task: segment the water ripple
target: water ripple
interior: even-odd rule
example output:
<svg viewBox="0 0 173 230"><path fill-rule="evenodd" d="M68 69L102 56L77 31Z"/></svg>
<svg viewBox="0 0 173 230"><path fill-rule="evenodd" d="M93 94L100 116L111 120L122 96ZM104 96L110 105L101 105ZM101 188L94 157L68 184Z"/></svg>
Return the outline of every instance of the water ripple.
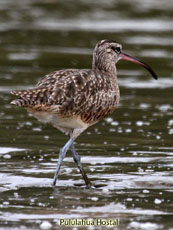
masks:
<svg viewBox="0 0 173 230"><path fill-rule="evenodd" d="M43 21L44 20L38 20L34 22L35 29L54 30L70 31L74 31L78 30L82 31L113 32L137 31L150 32L158 31L160 32L169 31L169 32L173 31L172 22L169 20L163 19L165 20L154 19L146 20L140 19L136 20L132 19L124 20L123 19L119 20L102 20L96 21L98 20L93 20L91 21L86 19L86 20L74 20L73 19L69 20L59 20L57 21L49 19Z"/></svg>

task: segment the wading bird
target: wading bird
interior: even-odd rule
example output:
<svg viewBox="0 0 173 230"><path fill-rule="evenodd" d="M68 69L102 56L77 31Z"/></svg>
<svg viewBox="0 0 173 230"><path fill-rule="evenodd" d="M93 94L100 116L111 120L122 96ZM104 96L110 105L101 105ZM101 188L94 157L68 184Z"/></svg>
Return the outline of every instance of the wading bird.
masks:
<svg viewBox="0 0 173 230"><path fill-rule="evenodd" d="M19 107L23 107L35 117L42 122L49 123L53 126L69 136L70 138L60 151L56 170L53 181L53 185L55 185L59 172L61 164L69 148L71 147L73 158L81 173L87 187L91 187L92 184L88 178L82 166L79 155L76 151L74 145L74 140L85 130L90 126L95 124L113 112L119 103L120 95L117 79L116 63L121 59L136 63L146 68L156 80L158 78L149 65L141 61L122 52L122 46L114 41L110 40L102 40L96 44L94 51L93 58L92 69L68 69L56 71L48 74L40 80L34 88L26 90L20 90L12 91L13 94L19 97L18 99L12 101L11 103Z"/></svg>

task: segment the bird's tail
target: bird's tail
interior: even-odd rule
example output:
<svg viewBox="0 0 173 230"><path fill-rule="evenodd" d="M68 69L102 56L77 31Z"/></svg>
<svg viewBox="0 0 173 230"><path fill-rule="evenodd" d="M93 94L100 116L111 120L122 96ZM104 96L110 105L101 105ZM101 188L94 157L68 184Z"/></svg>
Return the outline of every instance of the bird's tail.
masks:
<svg viewBox="0 0 173 230"><path fill-rule="evenodd" d="M27 107L25 106L29 105L29 100L27 103L26 100L21 98L22 99L17 99L10 102L10 104L17 105L15 106L22 107Z"/></svg>
<svg viewBox="0 0 173 230"><path fill-rule="evenodd" d="M11 104L13 104L20 107L27 107L31 105L42 104L48 103L48 96L49 92L47 92L47 88L40 87L38 88L31 89L25 90L16 90L11 92L11 94L12 94L19 97L18 99L12 101Z"/></svg>
<svg viewBox="0 0 173 230"><path fill-rule="evenodd" d="M28 91L30 90L14 90L16 91L11 91L11 95L12 94L16 96L19 96L19 98L12 101L9 103L15 105L19 107L25 107L32 104L31 103L30 97L26 96L30 94L29 93Z"/></svg>

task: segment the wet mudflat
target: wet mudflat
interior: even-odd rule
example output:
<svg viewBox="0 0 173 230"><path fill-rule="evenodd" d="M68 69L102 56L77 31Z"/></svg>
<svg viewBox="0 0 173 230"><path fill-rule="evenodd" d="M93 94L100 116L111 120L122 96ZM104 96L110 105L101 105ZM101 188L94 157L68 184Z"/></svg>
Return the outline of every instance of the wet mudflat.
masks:
<svg viewBox="0 0 173 230"><path fill-rule="evenodd" d="M72 219L119 219L119 226L112 229L168 229L173 230L173 199L173 110L172 39L173 30L172 25L172 1L140 1L102 1L98 4L94 2L81 0L77 2L71 1L16 1L0 1L0 166L0 229L79 229L79 227L69 227L59 226L59 219L67 218ZM59 179L56 187L52 187L52 180L57 162L59 149L67 141L67 137L51 126L42 124L26 113L24 109L16 108L8 103L14 98L9 92L13 89L24 89L34 86L39 79L51 71L66 68L91 68L92 54L96 42L104 38L113 39L123 44L124 51L149 63L158 74L159 80L155 81L145 70L131 63L120 61L117 66L121 96L120 105L113 115L87 130L76 141L76 148L82 158L82 162L88 176L93 183L100 186L96 188L87 189L76 185L84 182L74 163L70 152L68 152L60 171ZM86 226L81 229L106 229L102 226Z"/></svg>

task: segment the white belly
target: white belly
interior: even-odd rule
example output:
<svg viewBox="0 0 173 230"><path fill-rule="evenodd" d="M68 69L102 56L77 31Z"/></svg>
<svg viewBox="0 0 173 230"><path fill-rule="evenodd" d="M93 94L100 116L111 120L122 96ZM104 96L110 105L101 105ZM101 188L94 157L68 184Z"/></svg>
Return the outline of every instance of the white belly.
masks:
<svg viewBox="0 0 173 230"><path fill-rule="evenodd" d="M58 114L42 111L34 111L30 109L27 109L28 111L29 112L40 121L44 123L49 123L56 127L58 127L58 126L66 128L73 129L77 128L78 129L82 128L87 128L88 126L88 124L84 123L81 119L79 115L75 115L71 117L64 117Z"/></svg>

